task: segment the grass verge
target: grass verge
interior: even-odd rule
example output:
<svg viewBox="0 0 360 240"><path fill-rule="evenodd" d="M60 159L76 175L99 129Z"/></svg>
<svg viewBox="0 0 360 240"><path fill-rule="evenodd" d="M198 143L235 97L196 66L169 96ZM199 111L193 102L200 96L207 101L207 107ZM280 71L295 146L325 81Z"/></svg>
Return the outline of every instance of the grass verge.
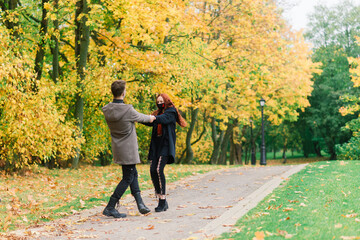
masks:
<svg viewBox="0 0 360 240"><path fill-rule="evenodd" d="M39 224L72 214L85 209L89 209L106 203L118 183L122 177L122 170L117 164L104 167L87 166L77 170L63 169L57 169L51 170L44 168L35 168L27 172L23 176L13 175L9 176L0 172L0 232L6 232ZM169 165L165 168L165 172L168 182L173 182L187 176L206 172L225 167L226 166L202 165ZM141 190L152 188L148 165L137 165L139 176L139 181ZM129 195L129 190L125 193Z"/></svg>
<svg viewBox="0 0 360 240"><path fill-rule="evenodd" d="M306 168L293 176L276 189L253 209L236 223L231 233L223 234L220 239L251 239L255 240L270 239L360 239L360 161L323 161L309 164Z"/></svg>

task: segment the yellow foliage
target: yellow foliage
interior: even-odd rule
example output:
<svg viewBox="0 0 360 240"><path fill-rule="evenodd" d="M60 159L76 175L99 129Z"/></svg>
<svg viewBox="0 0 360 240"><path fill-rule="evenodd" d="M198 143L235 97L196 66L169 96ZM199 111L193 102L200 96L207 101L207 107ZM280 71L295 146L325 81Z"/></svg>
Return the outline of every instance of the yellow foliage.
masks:
<svg viewBox="0 0 360 240"><path fill-rule="evenodd" d="M69 121L65 121L65 117L57 110L53 93L54 89L49 87L42 87L38 94L31 94L31 82L34 81L34 76L29 68L32 57L23 53L21 57L17 54L22 51L14 45L4 35L0 35L0 62L3 63L0 72L0 104L1 108L0 129L0 167L10 170L17 169L36 163L46 162L53 158L59 164L74 155L74 149L82 143L82 139L75 141L73 137L76 131L73 122Z"/></svg>
<svg viewBox="0 0 360 240"><path fill-rule="evenodd" d="M88 15L80 14L79 18L87 17L86 25L91 29L85 79L79 83L74 50L75 6L76 0L59 0L59 12L52 3L44 6L48 13L48 33L42 38L45 42L45 56L42 78L37 84L40 90L37 94L31 92L31 84L35 77L33 71L37 44L40 40L39 28L28 23L20 9L9 14L7 18L19 18L19 30L22 34L19 44L10 37L9 31L1 27L0 60L2 66L0 70L1 122L0 143L3 148L1 164L17 162L24 165L53 159L63 161L73 156L75 148L81 146L82 160L93 161L99 154L110 151L109 133L100 108L111 101L110 85L115 79L127 80L127 92L126 103L133 104L137 110L148 114L155 110L155 94L167 93L179 109L185 112L191 108L197 108L206 115L199 122L214 117L220 130L225 130L230 122L236 122L237 127L249 124L249 118L259 119L259 99L263 97L266 101L265 113L274 124L280 124L283 119L296 119L297 109L309 106L307 98L312 90L311 75L317 72L318 66L309 59L310 51L301 34L292 32L282 19L273 1L251 0L217 1L150 0L106 0L95 3L88 2L90 11ZM76 131L74 113L75 96L78 92L84 101L84 119L83 138L74 140ZM57 82L52 82L52 53L50 47L54 45L53 36L60 38L60 63L61 73ZM194 147L196 159L205 162L213 149L209 131ZM140 155L146 158L150 130L137 125L139 132ZM185 147L186 128L178 131L177 151L179 155ZM41 19L38 3L29 3L28 10L33 12L35 17ZM193 139L198 137L201 124L197 124ZM53 20L59 20L59 29L54 28Z"/></svg>

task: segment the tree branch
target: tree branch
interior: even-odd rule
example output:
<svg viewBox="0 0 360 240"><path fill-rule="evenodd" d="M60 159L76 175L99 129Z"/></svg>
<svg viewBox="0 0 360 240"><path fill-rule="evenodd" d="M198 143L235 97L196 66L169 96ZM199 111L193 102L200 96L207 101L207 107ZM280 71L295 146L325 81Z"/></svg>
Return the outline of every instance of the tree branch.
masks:
<svg viewBox="0 0 360 240"><path fill-rule="evenodd" d="M64 39L60 39L60 41L66 44L72 48L74 51L75 49L75 47L68 41Z"/></svg>

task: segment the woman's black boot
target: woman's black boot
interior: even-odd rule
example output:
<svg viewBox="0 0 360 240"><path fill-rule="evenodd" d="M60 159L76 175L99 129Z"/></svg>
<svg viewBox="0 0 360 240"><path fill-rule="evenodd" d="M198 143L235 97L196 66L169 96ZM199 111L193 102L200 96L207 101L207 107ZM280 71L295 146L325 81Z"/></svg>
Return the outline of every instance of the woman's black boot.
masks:
<svg viewBox="0 0 360 240"><path fill-rule="evenodd" d="M150 212L150 209L146 207L146 205L144 204L142 199L141 196L140 192L138 192L134 194L133 195L136 201L138 209L141 214L146 214Z"/></svg>
<svg viewBox="0 0 360 240"><path fill-rule="evenodd" d="M113 197L110 197L108 204L103 211L103 215L108 216L113 216L115 218L125 218L126 216L126 214L120 213L115 209L115 206L118 202L120 200Z"/></svg>
<svg viewBox="0 0 360 240"><path fill-rule="evenodd" d="M159 203L157 207L155 208L155 212L159 212L166 211L168 208L168 204L166 200L167 199L159 199Z"/></svg>

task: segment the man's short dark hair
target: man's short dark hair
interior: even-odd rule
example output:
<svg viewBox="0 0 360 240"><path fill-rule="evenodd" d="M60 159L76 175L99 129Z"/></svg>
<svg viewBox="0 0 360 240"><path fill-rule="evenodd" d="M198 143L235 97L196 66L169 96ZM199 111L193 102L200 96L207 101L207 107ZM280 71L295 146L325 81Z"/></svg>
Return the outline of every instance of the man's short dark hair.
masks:
<svg viewBox="0 0 360 240"><path fill-rule="evenodd" d="M114 97L117 98L115 97L120 97L123 93L125 89L126 81L122 80L117 80L113 82L111 86L111 90Z"/></svg>

